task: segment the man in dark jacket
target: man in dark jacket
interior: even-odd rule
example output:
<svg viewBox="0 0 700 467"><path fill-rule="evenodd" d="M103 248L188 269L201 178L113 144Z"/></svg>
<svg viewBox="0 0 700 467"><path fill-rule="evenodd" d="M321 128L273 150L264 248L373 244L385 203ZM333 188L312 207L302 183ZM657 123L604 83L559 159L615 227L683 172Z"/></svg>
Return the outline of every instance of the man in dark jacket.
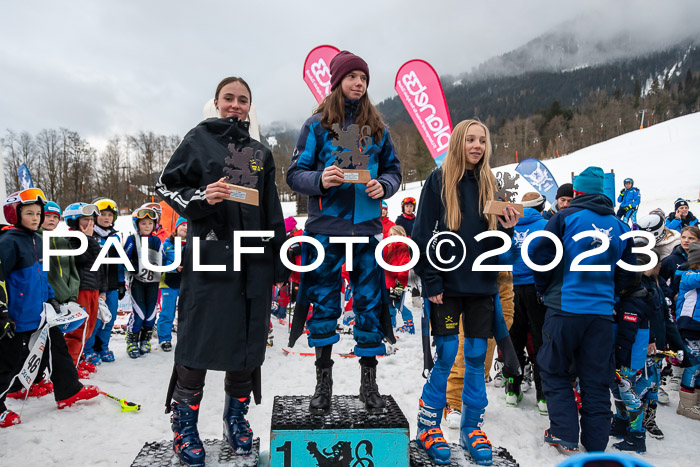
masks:
<svg viewBox="0 0 700 467"><path fill-rule="evenodd" d="M547 220L551 219L554 215L561 210L568 208L574 196L573 190L573 186L571 183L567 183L560 186L559 187L556 194L556 204L549 209L543 212L543 217Z"/></svg>
<svg viewBox="0 0 700 467"><path fill-rule="evenodd" d="M537 357L550 418L550 428L544 432L546 442L568 453L578 452L579 420L571 382L570 367L575 363L583 396L581 414L581 442L587 451L603 451L607 445L611 418L609 387L614 375L613 341L613 313L615 290L625 288L634 278L634 274L615 266L620 259L631 265L636 265L636 255L631 252L633 239L621 240L620 236L629 231L629 227L615 217L611 200L604 195L604 171L598 167L588 167L574 181L573 189L576 196L569 208L554 215L545 228L563 243L564 257L553 269L535 273L536 289L548 309L543 328L543 344ZM541 265L550 264L556 257L555 243L547 239L539 242L535 250L534 263ZM603 249L603 235L609 240L608 249Z"/></svg>

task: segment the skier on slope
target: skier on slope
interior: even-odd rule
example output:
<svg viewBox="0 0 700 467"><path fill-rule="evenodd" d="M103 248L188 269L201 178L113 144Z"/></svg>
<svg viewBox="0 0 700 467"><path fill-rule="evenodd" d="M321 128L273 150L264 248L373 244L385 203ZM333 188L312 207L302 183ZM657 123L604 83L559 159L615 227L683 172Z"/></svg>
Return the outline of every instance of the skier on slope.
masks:
<svg viewBox="0 0 700 467"><path fill-rule="evenodd" d="M253 447L253 433L246 419L252 393L257 404L261 399L261 366L264 359L269 321L272 284L282 285L288 275L279 258L279 250L285 239L284 220L275 182L275 165L271 150L250 137L248 118L252 96L248 84L240 77L228 77L217 85L214 102L222 117L204 120L187 134L164 169L157 185L157 192L177 213L188 220L187 247L184 252L178 324L178 344L175 349L175 366L171 386L172 404L166 401L172 412L173 446L181 461L191 465L205 465L205 451L197 429L200 404L207 370L225 371L224 437L238 455L251 454ZM273 231L272 237L247 237L242 239L242 246L263 248L263 254L242 254L240 271L233 270L233 236L236 231ZM231 189L221 180L228 175L230 182L259 191L259 205L251 205L230 201ZM203 264L225 265L225 271L193 271L193 257L196 248Z"/></svg>
<svg viewBox="0 0 700 467"><path fill-rule="evenodd" d="M287 182L294 191L309 196L309 217L305 225L305 233L322 243L326 257L322 265L313 271L302 273L301 288L305 300L297 299L297 308L314 304L313 316L308 321L309 345L316 348L316 364L317 386L310 404L311 412L324 413L330 411L332 388L331 346L340 340L336 331L337 319L341 316L340 293L342 282L341 269L345 259L345 245L329 242L331 236L366 236L370 242L353 245L353 269L350 273L355 317L354 337L356 341L355 354L359 356L362 370L360 397L369 411L382 411L386 407L376 384L376 356L385 354L386 350L382 340L386 335L393 341L392 325L380 326L380 316L385 307L384 276L373 257L378 240L375 236L382 233L380 217L382 199L389 198L398 190L401 179L400 164L388 130L366 93L370 77L368 66L363 59L347 51L341 51L330 62L331 92L303 125L287 176ZM348 152L364 164L354 167L370 171L371 179L367 184L344 183L343 171L334 163ZM309 264L315 259L314 248L301 248L307 252L302 263Z"/></svg>
<svg viewBox="0 0 700 467"><path fill-rule="evenodd" d="M617 201L620 205L616 215L625 223L629 224L629 222L636 223L636 216L639 205L641 201L641 195L639 189L633 186L635 182L630 178L626 178L624 181L624 187L620 192Z"/></svg>

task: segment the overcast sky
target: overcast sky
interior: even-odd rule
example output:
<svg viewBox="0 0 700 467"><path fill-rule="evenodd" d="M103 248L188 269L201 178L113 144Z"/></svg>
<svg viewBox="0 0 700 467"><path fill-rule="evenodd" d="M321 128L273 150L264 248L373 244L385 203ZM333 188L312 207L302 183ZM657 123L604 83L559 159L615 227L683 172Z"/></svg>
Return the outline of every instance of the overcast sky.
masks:
<svg viewBox="0 0 700 467"><path fill-rule="evenodd" d="M301 75L306 54L317 45L330 44L362 56L369 64L371 79L369 94L375 103L394 95L393 83L396 71L405 61L419 57L430 62L440 74L460 74L489 58L511 50L569 20L585 15L601 18L590 34L603 35L630 29L654 36L699 29L700 1L599 0L571 2L545 0L453 1L427 0L335 2L331 0L219 1L34 1L3 2L0 29L0 135L7 129L35 133L42 129L63 127L77 131L99 149L111 136L145 131L182 136L202 119L202 108L223 76L242 75L252 87L253 99L262 126L279 120L300 126L316 104Z"/></svg>

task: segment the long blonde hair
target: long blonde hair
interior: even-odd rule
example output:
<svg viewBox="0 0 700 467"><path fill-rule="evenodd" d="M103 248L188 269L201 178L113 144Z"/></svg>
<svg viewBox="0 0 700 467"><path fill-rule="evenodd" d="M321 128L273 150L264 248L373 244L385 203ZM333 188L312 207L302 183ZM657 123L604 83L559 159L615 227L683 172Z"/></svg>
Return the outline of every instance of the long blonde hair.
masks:
<svg viewBox="0 0 700 467"><path fill-rule="evenodd" d="M450 231L457 231L461 225L462 217L462 212L460 208L459 189L459 183L466 174L467 168L467 156L465 152L465 143L468 130L472 124L480 125L485 131L486 139L484 155L474 169L479 188L479 213L482 213L487 202L493 200L497 188L495 177L491 171L490 160L492 149L489 130L484 124L477 120L464 120L455 126L451 136L447 154L441 167L442 173L442 200L445 207L444 221ZM497 226L497 216L486 214L485 216L488 222L489 230L495 230ZM471 200L462 200L466 203Z"/></svg>

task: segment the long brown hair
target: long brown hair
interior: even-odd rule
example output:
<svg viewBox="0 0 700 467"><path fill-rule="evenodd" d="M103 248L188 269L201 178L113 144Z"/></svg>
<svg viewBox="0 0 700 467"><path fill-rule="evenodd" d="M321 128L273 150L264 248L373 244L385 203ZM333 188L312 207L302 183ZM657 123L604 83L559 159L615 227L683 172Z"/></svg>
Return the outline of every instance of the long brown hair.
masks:
<svg viewBox="0 0 700 467"><path fill-rule="evenodd" d="M332 125L337 122L341 128L345 126L345 98L342 92L342 86L339 85L322 101L313 114L322 113L321 124L324 129L332 131ZM353 118L354 123L362 127L366 125L370 127L370 133L377 144L382 138L385 126L381 116L369 99L367 92L359 99L357 113Z"/></svg>
<svg viewBox="0 0 700 467"><path fill-rule="evenodd" d="M441 167L442 175L442 200L445 207L445 224L452 231L457 231L461 225L462 217L462 212L460 208L459 191L459 183L467 171L467 157L465 151L465 142L469 127L474 124L479 125L485 130L486 140L484 155L474 169L479 188L479 212L482 214L485 204L493 199L496 191L496 181L490 166L490 160L492 149L489 130L484 124L477 120L464 120L455 127L451 136L447 154ZM488 222L489 230L495 230L497 226L497 216L488 214L484 215ZM471 200L462 200L466 203Z"/></svg>

